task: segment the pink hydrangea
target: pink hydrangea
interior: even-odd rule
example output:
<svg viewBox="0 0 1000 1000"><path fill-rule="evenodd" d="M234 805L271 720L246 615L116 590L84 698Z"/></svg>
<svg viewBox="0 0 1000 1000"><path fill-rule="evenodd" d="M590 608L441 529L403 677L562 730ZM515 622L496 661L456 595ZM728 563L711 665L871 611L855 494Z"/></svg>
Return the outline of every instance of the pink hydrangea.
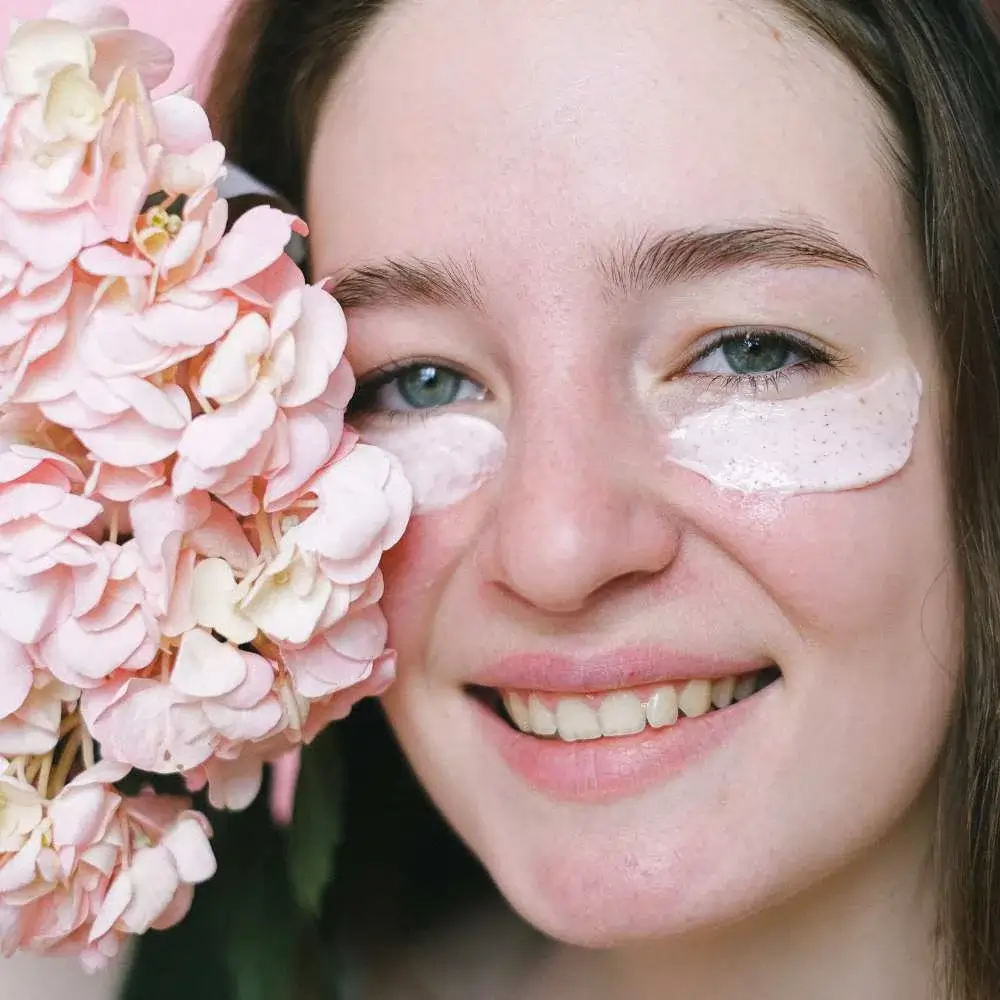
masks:
<svg viewBox="0 0 1000 1000"><path fill-rule="evenodd" d="M68 304L74 276L70 267L46 271L30 265L3 240L3 216L0 212L0 403L7 403L16 396L31 365L61 345L67 331L69 319Z"/></svg>
<svg viewBox="0 0 1000 1000"><path fill-rule="evenodd" d="M324 470L312 487L318 501L315 512L289 531L299 549L316 555L323 572L332 580L347 586L369 585L369 581L380 580L378 568L384 552L398 543L407 525L412 507L412 489L397 459L388 453L369 445L360 444L344 457Z"/></svg>
<svg viewBox="0 0 1000 1000"><path fill-rule="evenodd" d="M178 772L218 808L243 809L259 794L264 767L275 765L273 813L281 823L291 819L301 749L363 697L381 693L394 675L395 655L387 650L380 559L399 540L410 514L411 490L396 459L360 441L343 422L355 379L345 357L346 319L335 299L307 281L284 251L293 234L306 235L303 221L274 208L256 208L227 229L228 208L215 187L227 168L204 111L184 93L152 101L149 91L168 75L172 56L164 44L130 28L126 14L101 0L59 0L46 20L16 25L0 67L0 951L78 955L88 968L99 968L118 952L124 936L171 925L187 913L194 886L214 873L207 822L184 799L124 798L114 787L132 767L155 773Z"/></svg>
<svg viewBox="0 0 1000 1000"><path fill-rule="evenodd" d="M137 545L133 540L121 545L110 542L103 542L100 548L107 560L108 572L104 587L93 606L82 613L69 615L37 643L37 657L57 679L80 688L94 687L117 671L135 672L149 666L157 655L160 632L138 574L139 566Z"/></svg>
<svg viewBox="0 0 1000 1000"><path fill-rule="evenodd" d="M34 661L30 649L0 633L0 756L39 756L49 753L56 747L63 718L78 702L80 690L59 681Z"/></svg>
<svg viewBox="0 0 1000 1000"><path fill-rule="evenodd" d="M245 488L256 476L266 479L265 508L273 510L276 497L288 497L304 486L335 455L344 433L343 414L354 390L354 377L345 359L346 323L338 303L318 286L296 287L279 298L267 316L247 311L212 351L195 381L195 392L208 408L186 428L178 448L179 460L174 473L174 488L179 494L195 489L210 489L244 515L258 510L259 500Z"/></svg>
<svg viewBox="0 0 1000 1000"><path fill-rule="evenodd" d="M110 560L99 544L83 533L102 513L100 504L72 492L84 476L70 460L34 448L14 446L0 453L0 630L21 643L37 643L71 616L85 615L97 606L111 570Z"/></svg>
<svg viewBox="0 0 1000 1000"><path fill-rule="evenodd" d="M3 99L8 107L0 152L0 237L15 254L42 271L61 271L85 248L107 240L126 241L155 171L162 148L153 143L155 124L147 91L167 78L174 60L169 48L155 38L130 29L124 12L105 5L72 0L52 6L49 20L23 22L13 33L2 62Z"/></svg>
<svg viewBox="0 0 1000 1000"><path fill-rule="evenodd" d="M221 750L267 739L283 728L284 714L275 689L276 665L259 654L246 652L219 640L200 628L184 632L167 678L137 678L118 683L113 681L83 694L80 713L107 755L149 772L164 773L189 770L205 763L212 755Z"/></svg>
<svg viewBox="0 0 1000 1000"><path fill-rule="evenodd" d="M59 681L72 686L93 686L117 669L138 670L148 665L156 654L159 632L138 576L138 553L136 543L97 542L85 532L104 514L100 504L73 491L81 488L84 474L74 463L57 454L15 444L0 452L0 630L9 640L30 648L15 656L13 649L5 669L11 692L27 693L25 669L29 660L40 664Z"/></svg>
<svg viewBox="0 0 1000 1000"><path fill-rule="evenodd" d="M211 830L203 816L191 810L188 800L147 794L125 799L112 787L129 769L106 761L82 773L49 802L30 785L9 774L0 777L0 941L7 956L21 948L41 954L77 954L89 969L101 968L118 953L125 937L153 928L165 929L183 918L191 904L193 887L214 875L215 861L209 842Z"/></svg>

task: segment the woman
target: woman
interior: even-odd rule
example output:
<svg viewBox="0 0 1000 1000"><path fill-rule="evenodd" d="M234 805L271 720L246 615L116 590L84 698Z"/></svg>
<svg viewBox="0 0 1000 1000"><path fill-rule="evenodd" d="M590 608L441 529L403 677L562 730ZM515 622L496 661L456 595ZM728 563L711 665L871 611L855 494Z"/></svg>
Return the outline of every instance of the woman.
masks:
<svg viewBox="0 0 1000 1000"><path fill-rule="evenodd" d="M411 962L399 961L384 903L406 910L406 886L389 879L386 844L410 833L361 752L368 802L347 805L359 841L376 809L380 843L346 848L345 913L373 912L359 996L842 998L986 1000L1000 995L999 574L1000 508L1000 48L985 5L971 0L636 0L632 2L251 0L237 11L216 78L213 106L232 157L305 213L314 276L330 275L351 320L353 361L362 379L352 418L368 437L398 454L416 483L419 515L389 565L386 607L401 666L384 711L421 784L525 924L438 925ZM449 879L423 841L421 908ZM347 736L361 739L371 717L357 717Z"/></svg>
<svg viewBox="0 0 1000 1000"><path fill-rule="evenodd" d="M305 211L314 276L331 275L352 323L353 362L362 379L353 420L409 466L423 510L391 562L386 603L401 669L384 707L405 754L443 814L526 922L562 944L503 984L508 996L581 996L979 998L1000 996L997 659L1000 370L1000 49L983 5L967 0L566 3L554 2L296 3L253 2L238 15L216 79L216 112L233 157Z"/></svg>

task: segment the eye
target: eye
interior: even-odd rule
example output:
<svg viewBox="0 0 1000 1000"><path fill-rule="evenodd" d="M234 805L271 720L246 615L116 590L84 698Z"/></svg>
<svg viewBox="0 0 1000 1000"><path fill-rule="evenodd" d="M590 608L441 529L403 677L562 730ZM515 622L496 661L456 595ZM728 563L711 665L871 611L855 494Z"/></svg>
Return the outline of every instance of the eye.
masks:
<svg viewBox="0 0 1000 1000"><path fill-rule="evenodd" d="M360 414L401 413L432 410L452 405L459 402L481 400L485 395L485 390L476 382L452 368L432 362L417 362L383 369L371 376L361 379L351 407L351 412Z"/></svg>
<svg viewBox="0 0 1000 1000"><path fill-rule="evenodd" d="M782 332L755 329L731 331L721 336L703 352L687 369L687 373L714 376L748 382L772 379L793 369L806 369L835 364L835 360L829 352Z"/></svg>

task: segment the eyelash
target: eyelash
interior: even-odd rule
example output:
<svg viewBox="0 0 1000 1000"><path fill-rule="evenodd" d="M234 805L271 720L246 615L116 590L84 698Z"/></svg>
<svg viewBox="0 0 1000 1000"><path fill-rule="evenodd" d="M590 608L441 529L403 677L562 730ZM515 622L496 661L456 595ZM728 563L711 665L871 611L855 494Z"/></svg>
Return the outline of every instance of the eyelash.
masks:
<svg viewBox="0 0 1000 1000"><path fill-rule="evenodd" d="M363 376L358 377L355 392L347 408L346 415L349 420L358 415L377 412L379 419L383 421L425 419L434 412L432 408L407 410L375 410L372 401L380 390L402 374L414 368L431 366L452 372L472 381L476 380L449 361L431 357L412 357L392 361L376 366Z"/></svg>
<svg viewBox="0 0 1000 1000"><path fill-rule="evenodd" d="M687 361L681 373L729 343L737 342L753 336L764 336L803 356L802 360L776 371L757 374L687 373L692 377L702 378L708 385L728 389L751 389L754 393L777 389L796 373L811 373L826 367L840 372L846 364L846 358L805 339L781 330L757 327L733 327L721 332L715 339L699 351L696 356Z"/></svg>
<svg viewBox="0 0 1000 1000"><path fill-rule="evenodd" d="M728 389L751 389L754 393L777 389L796 372L813 372L823 368L841 369L846 360L830 350L780 330L754 327L728 328L685 363L681 373L729 343L740 341L752 336L764 336L802 355L803 359L790 366L771 372L757 374L689 373L691 377L698 377L710 385ZM358 379L357 389L348 409L348 416L373 412L372 401L379 390L410 369L422 366L434 366L452 372L471 381L476 380L451 363L433 358L408 358L391 361L376 367ZM379 419L423 419L435 412L433 408L424 409L379 411Z"/></svg>

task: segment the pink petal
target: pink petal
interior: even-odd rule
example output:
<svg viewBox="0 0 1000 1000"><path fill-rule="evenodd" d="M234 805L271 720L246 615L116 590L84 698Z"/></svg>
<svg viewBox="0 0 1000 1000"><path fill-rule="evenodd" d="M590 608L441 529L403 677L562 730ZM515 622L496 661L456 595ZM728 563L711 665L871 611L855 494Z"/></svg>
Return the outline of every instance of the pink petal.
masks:
<svg viewBox="0 0 1000 1000"><path fill-rule="evenodd" d="M186 395L179 386L171 385L161 388L144 379L132 376L127 376L107 381L109 388L142 418L159 428L180 431L187 425L191 418L191 409Z"/></svg>
<svg viewBox="0 0 1000 1000"><path fill-rule="evenodd" d="M181 819L163 838L162 843L171 855L181 880L188 883L199 884L213 877L217 869L216 860L211 848L204 826L193 815Z"/></svg>
<svg viewBox="0 0 1000 1000"><path fill-rule="evenodd" d="M145 933L169 905L179 887L180 881L172 857L163 845L138 850L133 859L130 871L133 887L132 899L121 918L122 923L133 933Z"/></svg>
<svg viewBox="0 0 1000 1000"><path fill-rule="evenodd" d="M152 342L169 347L181 345L203 348L215 343L223 337L236 321L238 312L237 300L227 296L201 308L168 301L160 302L144 312L136 321L137 329Z"/></svg>
<svg viewBox="0 0 1000 1000"><path fill-rule="evenodd" d="M274 698L247 710L234 710L217 701L206 702L204 706L204 714L216 731L231 741L240 743L258 741L270 735L282 721L282 708Z"/></svg>
<svg viewBox="0 0 1000 1000"><path fill-rule="evenodd" d="M340 434L331 435L330 429L325 422L306 410L294 410L284 414L284 419L277 424L288 453L286 464L278 471L269 476L266 485L264 499L265 509L272 512L288 504L303 487L333 458Z"/></svg>
<svg viewBox="0 0 1000 1000"><path fill-rule="evenodd" d="M293 216L268 206L260 206L250 210L239 218L218 246L211 262L189 283L195 291L219 291L233 287L258 275L281 256L291 237Z"/></svg>
<svg viewBox="0 0 1000 1000"><path fill-rule="evenodd" d="M181 359L170 349L145 338L137 328L138 317L134 314L108 308L99 308L90 318L81 336L81 357L95 375L105 378L113 378L129 374L145 375L164 369Z"/></svg>
<svg viewBox="0 0 1000 1000"><path fill-rule="evenodd" d="M100 460L122 467L135 467L151 464L165 460L175 452L184 432L169 428L156 427L134 413L130 413L102 427L89 430L77 429L78 439Z"/></svg>
<svg viewBox="0 0 1000 1000"><path fill-rule="evenodd" d="M35 877L36 862L42 846L42 830L34 830L30 838L18 852L0 867L0 894L23 888L29 884Z"/></svg>
<svg viewBox="0 0 1000 1000"><path fill-rule="evenodd" d="M336 300L318 287L308 286L302 290L302 314L295 328L295 373L292 381L282 389L279 400L283 407L297 407L316 399L323 393L332 374L341 362L347 339L347 324L342 310Z"/></svg>
<svg viewBox="0 0 1000 1000"><path fill-rule="evenodd" d="M221 702L228 708L239 710L250 709L261 703L272 692L277 668L271 661L257 654L240 650L246 669L245 679L238 687L225 695Z"/></svg>
<svg viewBox="0 0 1000 1000"><path fill-rule="evenodd" d="M170 902L162 912L150 925L150 929L159 931L169 929L177 924L187 916L194 899L194 886L186 883L181 883Z"/></svg>
<svg viewBox="0 0 1000 1000"><path fill-rule="evenodd" d="M96 941L108 933L121 918L131 902L133 895L133 878L128 870L124 870L119 873L111 884L102 904L97 913L88 936L90 942Z"/></svg>
<svg viewBox="0 0 1000 1000"><path fill-rule="evenodd" d="M301 766L301 749L296 747L272 763L269 803L271 816L277 825L286 827L291 824L294 812L295 793Z"/></svg>
<svg viewBox="0 0 1000 1000"><path fill-rule="evenodd" d="M145 640L148 633L141 609L137 609L128 616L123 626L101 632L90 633L82 629L76 621L71 619L60 626L41 642L40 651L43 660L55 676L67 683L80 683L84 680L95 682L107 678L126 661Z"/></svg>
<svg viewBox="0 0 1000 1000"><path fill-rule="evenodd" d="M273 424L278 410L273 397L259 386L256 387L236 402L222 406L213 412L196 417L184 432L177 449L180 456L187 459L200 468L211 469L231 464L246 456Z"/></svg>
<svg viewBox="0 0 1000 1000"><path fill-rule="evenodd" d="M154 105L154 111L159 139L172 154L190 154L213 140L207 114L197 102L181 94L172 94L157 100Z"/></svg>
<svg viewBox="0 0 1000 1000"><path fill-rule="evenodd" d="M161 40L151 35L128 28L108 28L93 35L97 51L97 57L92 73L99 86L107 86L118 67L127 66L137 71L146 89L151 91L167 80L173 68L174 58L172 50Z"/></svg>
<svg viewBox="0 0 1000 1000"><path fill-rule="evenodd" d="M226 761L212 760L207 766L209 789L209 801L214 808L238 811L245 809L254 801L261 787L263 775L263 763L247 754L234 761Z"/></svg>
<svg viewBox="0 0 1000 1000"><path fill-rule="evenodd" d="M49 816L53 824L52 833L53 843L56 848L68 846L86 847L102 836L120 801L120 796L107 786L94 784L72 790L66 789L49 806Z"/></svg>
<svg viewBox="0 0 1000 1000"><path fill-rule="evenodd" d="M231 511L217 504L213 504L211 513L207 520L188 534L188 544L199 554L205 557L220 557L239 573L246 573L257 563L257 554L240 523Z"/></svg>
<svg viewBox="0 0 1000 1000"><path fill-rule="evenodd" d="M0 719L5 719L22 707L32 688L34 675L33 665L24 646L0 632Z"/></svg>
<svg viewBox="0 0 1000 1000"><path fill-rule="evenodd" d="M123 253L106 244L85 248L77 259L79 266L85 271L95 276L146 277L152 273L152 265L146 260Z"/></svg>
<svg viewBox="0 0 1000 1000"><path fill-rule="evenodd" d="M337 692L354 687L364 681L371 674L372 660L359 661L341 655L319 636L302 649L286 650L284 656L288 670L292 675L296 692L304 698L314 700L325 698Z"/></svg>

